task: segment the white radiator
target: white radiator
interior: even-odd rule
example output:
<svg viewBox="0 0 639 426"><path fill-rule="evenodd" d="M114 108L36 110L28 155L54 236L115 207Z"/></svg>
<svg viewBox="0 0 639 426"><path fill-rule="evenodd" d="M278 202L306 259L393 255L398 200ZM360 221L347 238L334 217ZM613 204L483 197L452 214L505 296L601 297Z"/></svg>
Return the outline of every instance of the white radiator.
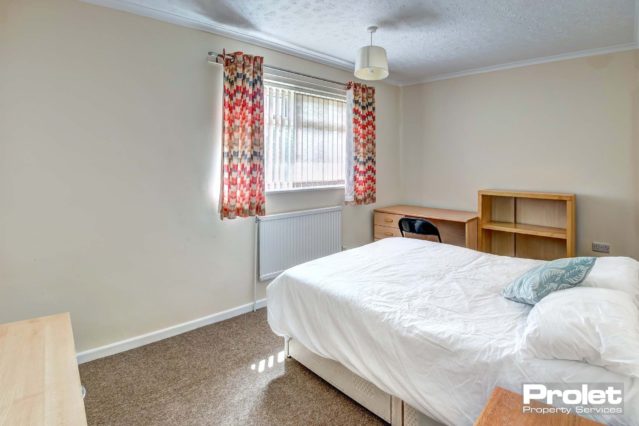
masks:
<svg viewBox="0 0 639 426"><path fill-rule="evenodd" d="M342 206L278 214L260 217L258 219L258 263L260 280L267 280L275 277L288 268L314 259L332 254L340 251L342 246L341 224Z"/></svg>

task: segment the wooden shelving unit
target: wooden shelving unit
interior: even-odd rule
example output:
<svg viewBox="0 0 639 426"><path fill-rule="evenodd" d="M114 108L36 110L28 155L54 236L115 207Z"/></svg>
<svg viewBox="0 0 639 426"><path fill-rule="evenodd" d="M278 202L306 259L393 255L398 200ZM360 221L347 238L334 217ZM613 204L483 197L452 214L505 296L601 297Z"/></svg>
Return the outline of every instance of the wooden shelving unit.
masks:
<svg viewBox="0 0 639 426"><path fill-rule="evenodd" d="M481 251L502 255L549 260L558 258L575 256L575 206L576 198L575 194L487 190L481 190L478 197L479 203L479 247Z"/></svg>

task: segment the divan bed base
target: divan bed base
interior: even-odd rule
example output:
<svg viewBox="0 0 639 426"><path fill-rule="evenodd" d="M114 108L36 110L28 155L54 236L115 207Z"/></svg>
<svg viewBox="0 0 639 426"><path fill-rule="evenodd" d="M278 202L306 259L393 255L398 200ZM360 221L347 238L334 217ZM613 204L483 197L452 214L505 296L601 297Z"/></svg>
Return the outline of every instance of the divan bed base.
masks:
<svg viewBox="0 0 639 426"><path fill-rule="evenodd" d="M393 426L438 426L443 425L397 398L383 391L373 384L352 372L338 362L324 358L314 353L294 339L286 339L286 354L296 360L317 375L373 413Z"/></svg>

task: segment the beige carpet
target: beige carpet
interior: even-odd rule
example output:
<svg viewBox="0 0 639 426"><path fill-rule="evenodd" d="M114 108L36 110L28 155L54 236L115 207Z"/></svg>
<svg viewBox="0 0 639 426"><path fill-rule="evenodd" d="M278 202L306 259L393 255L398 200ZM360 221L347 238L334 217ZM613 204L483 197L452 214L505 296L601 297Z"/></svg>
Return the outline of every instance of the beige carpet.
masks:
<svg viewBox="0 0 639 426"><path fill-rule="evenodd" d="M278 359L278 354L283 348L283 339L274 335L266 323L266 309L244 315L117 355L80 365L81 380L87 389L85 403L89 425L356 425L382 425L382 421L319 378L292 359Z"/></svg>

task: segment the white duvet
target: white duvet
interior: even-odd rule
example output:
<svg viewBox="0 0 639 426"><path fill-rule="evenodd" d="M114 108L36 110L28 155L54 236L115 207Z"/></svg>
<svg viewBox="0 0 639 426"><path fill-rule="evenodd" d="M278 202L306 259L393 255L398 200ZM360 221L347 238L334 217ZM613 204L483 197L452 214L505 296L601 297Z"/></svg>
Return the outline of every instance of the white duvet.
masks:
<svg viewBox="0 0 639 426"><path fill-rule="evenodd" d="M268 322L275 333L294 338L318 355L337 361L383 390L400 398L434 419L450 425L470 425L475 421L496 385L521 393L522 383L553 383L612 382L625 384L625 416L593 417L609 424L639 425L639 386L636 380L582 362L529 359L522 356L519 346L530 307L504 299L499 293L506 284L540 262L533 260L496 256L448 245L413 239L390 238L293 267L284 272L268 286Z"/></svg>

